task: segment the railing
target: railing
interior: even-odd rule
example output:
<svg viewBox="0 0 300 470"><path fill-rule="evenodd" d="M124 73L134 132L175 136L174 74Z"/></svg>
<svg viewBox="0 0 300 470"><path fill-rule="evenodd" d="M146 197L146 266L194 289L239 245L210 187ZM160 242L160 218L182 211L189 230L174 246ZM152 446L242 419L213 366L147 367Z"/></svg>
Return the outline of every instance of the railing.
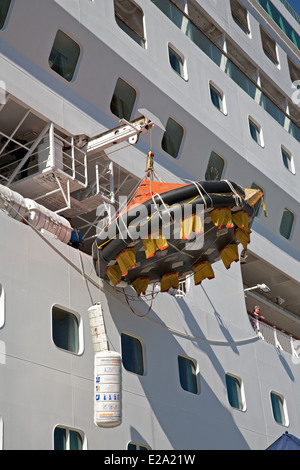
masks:
<svg viewBox="0 0 300 470"><path fill-rule="evenodd" d="M49 171L54 170L63 175L68 179L75 181L83 186L87 186L87 168L86 153L74 145L74 137L63 137L56 132L53 123L48 123L38 137L33 141L28 143L22 144L2 134L7 140L5 144L6 148L2 148L0 152L1 157L0 178L2 184L9 186L14 182L26 177ZM13 143L13 150L9 149Z"/></svg>
<svg viewBox="0 0 300 470"><path fill-rule="evenodd" d="M273 4L270 0L257 0L257 1L270 17L277 25L292 43L300 50L300 37L298 34L285 18ZM294 17L299 23L296 12L292 9L288 3L281 0L284 5Z"/></svg>
<svg viewBox="0 0 300 470"><path fill-rule="evenodd" d="M73 136L68 138L64 138L55 132L53 125L51 125L49 139L50 137L50 148L52 155L50 154L53 159L52 161L55 168L64 174L69 176L73 180L78 182L84 186L87 186L87 166L86 153L75 145Z"/></svg>
<svg viewBox="0 0 300 470"><path fill-rule="evenodd" d="M170 0L151 0L164 14L212 60L217 65L239 86L254 100L289 133L300 143L300 128L294 123L289 115L275 103L273 99L265 93L261 87L252 79L246 75L220 47L214 43L193 23L191 19Z"/></svg>
<svg viewBox="0 0 300 470"><path fill-rule="evenodd" d="M291 335L289 335L277 329L276 326L272 326L250 315L248 315L251 324L254 330L259 337L264 341L274 346L279 349L287 352L295 357L300 359L300 341L295 338Z"/></svg>
<svg viewBox="0 0 300 470"><path fill-rule="evenodd" d="M300 18L298 14L296 12L290 5L287 0L280 0L281 2L289 12L300 25Z"/></svg>

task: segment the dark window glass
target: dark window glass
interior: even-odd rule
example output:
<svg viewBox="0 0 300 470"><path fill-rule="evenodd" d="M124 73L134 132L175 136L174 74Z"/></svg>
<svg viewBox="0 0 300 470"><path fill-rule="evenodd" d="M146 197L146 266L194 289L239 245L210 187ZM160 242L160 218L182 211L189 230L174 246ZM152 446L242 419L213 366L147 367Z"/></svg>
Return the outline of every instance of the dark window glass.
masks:
<svg viewBox="0 0 300 470"><path fill-rule="evenodd" d="M250 33L248 22L248 13L246 8L237 0L230 0L230 3L232 16L234 20L243 31L248 34Z"/></svg>
<svg viewBox="0 0 300 470"><path fill-rule="evenodd" d="M184 57L178 52L169 44L168 46L169 60L170 64L174 71L178 73L184 80L187 80L187 76Z"/></svg>
<svg viewBox="0 0 300 470"><path fill-rule="evenodd" d="M70 445L70 450L82 450L83 444L81 435L76 431L72 430L69 431Z"/></svg>
<svg viewBox="0 0 300 470"><path fill-rule="evenodd" d="M283 398L279 395L273 392L270 393L273 416L275 420L278 424L284 425L288 424L286 422L286 418L284 410L284 403Z"/></svg>
<svg viewBox="0 0 300 470"><path fill-rule="evenodd" d="M227 390L228 400L231 406L240 410L243 410L243 405L241 391L241 384L239 380L237 378L230 375L226 374L226 384Z"/></svg>
<svg viewBox="0 0 300 470"><path fill-rule="evenodd" d="M268 58L275 64L277 65L278 64L278 60L276 46L276 42L261 28L260 28L262 44L263 49Z"/></svg>
<svg viewBox="0 0 300 470"><path fill-rule="evenodd" d="M66 429L60 428L61 427L56 427L54 431L54 450L66 450Z"/></svg>
<svg viewBox="0 0 300 470"><path fill-rule="evenodd" d="M293 156L287 151L285 149L281 148L282 160L284 165L291 173L295 174L295 168Z"/></svg>
<svg viewBox="0 0 300 470"><path fill-rule="evenodd" d="M173 157L176 158L178 154L183 136L183 128L175 121L170 117L167 122L166 129L162 141L162 148L169 154Z"/></svg>
<svg viewBox="0 0 300 470"><path fill-rule="evenodd" d="M127 449L130 450L151 450L147 447L136 443L131 442L129 443L128 444Z"/></svg>
<svg viewBox="0 0 300 470"><path fill-rule="evenodd" d="M118 26L136 42L141 46L145 47L144 27L143 22L144 15L142 9L135 3L131 0L114 0L115 18Z"/></svg>
<svg viewBox="0 0 300 470"><path fill-rule="evenodd" d="M0 29L2 29L3 28L7 17L11 2L11 0L0 0Z"/></svg>
<svg viewBox="0 0 300 470"><path fill-rule="evenodd" d="M117 81L113 96L111 102L110 106L112 113L119 117L120 119L123 118L127 120L130 120L131 115L135 101L136 97L136 90L123 80L120 77Z"/></svg>
<svg viewBox="0 0 300 470"><path fill-rule="evenodd" d="M259 143L259 130L257 126L250 120L249 123L249 127L251 136L255 142Z"/></svg>
<svg viewBox="0 0 300 470"><path fill-rule="evenodd" d="M284 210L281 221L280 228L280 234L287 239L291 238L290 237L293 224L294 220L294 216L292 212L287 209L284 209Z"/></svg>
<svg viewBox="0 0 300 470"><path fill-rule="evenodd" d="M121 335L122 360L124 366L126 370L133 372L139 375L143 375L144 371L143 358L143 354L141 342L136 338L123 333Z"/></svg>
<svg viewBox="0 0 300 470"><path fill-rule="evenodd" d="M58 30L56 35L52 49L49 58L49 64L52 69L68 81L72 81L80 53L80 48L78 44L61 30Z"/></svg>
<svg viewBox="0 0 300 470"><path fill-rule="evenodd" d="M221 107L222 99L220 94L214 87L210 86L210 94L212 103L220 110L221 110Z"/></svg>
<svg viewBox="0 0 300 470"><path fill-rule="evenodd" d="M54 450L83 450L83 441L80 433L74 430L70 430L66 428L60 427L56 427L54 431Z"/></svg>
<svg viewBox="0 0 300 470"><path fill-rule="evenodd" d="M187 358L182 356L178 356L178 363L180 383L183 389L189 392L196 394L198 393L197 381L195 365L193 361Z"/></svg>
<svg viewBox="0 0 300 470"><path fill-rule="evenodd" d="M53 307L52 312L52 330L53 340L56 346L62 349L70 351L74 353L78 353L79 349L79 325L78 320L76 316L57 307Z"/></svg>
<svg viewBox="0 0 300 470"><path fill-rule="evenodd" d="M224 162L223 158L213 151L210 156L210 157L205 175L205 179L208 181L212 180L216 181L221 179L223 170L224 168Z"/></svg>

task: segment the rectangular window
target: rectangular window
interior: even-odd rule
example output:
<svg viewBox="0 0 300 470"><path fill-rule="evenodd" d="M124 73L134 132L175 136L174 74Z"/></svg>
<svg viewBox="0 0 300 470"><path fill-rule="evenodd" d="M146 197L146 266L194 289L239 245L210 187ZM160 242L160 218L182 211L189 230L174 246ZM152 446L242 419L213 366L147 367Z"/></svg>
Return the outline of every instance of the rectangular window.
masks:
<svg viewBox="0 0 300 470"><path fill-rule="evenodd" d="M168 48L169 56L169 60L170 64L174 71L178 74L185 80L187 80L186 62L184 56L172 46L169 43Z"/></svg>
<svg viewBox="0 0 300 470"><path fill-rule="evenodd" d="M290 238L293 225L294 221L294 215L291 211L286 208L285 207L282 217L280 227L280 234L287 239L289 239Z"/></svg>
<svg viewBox="0 0 300 470"><path fill-rule="evenodd" d="M191 393L197 394L198 392L197 376L196 371L196 366L193 360L189 358L181 356L178 356L178 362L179 376L181 387L185 390Z"/></svg>
<svg viewBox="0 0 300 470"><path fill-rule="evenodd" d="M287 57L288 64L290 76L292 83L297 81L300 80L300 71L299 67L298 67L291 61L289 57Z"/></svg>
<svg viewBox="0 0 300 470"><path fill-rule="evenodd" d="M283 147L281 147L281 151L283 163L285 167L286 168L293 174L295 174L295 169L294 160L292 155L288 150Z"/></svg>
<svg viewBox="0 0 300 470"><path fill-rule="evenodd" d="M131 0L114 0L115 19L119 27L127 34L136 42L141 46L145 47L144 22L144 15L142 10L136 3Z"/></svg>
<svg viewBox="0 0 300 470"><path fill-rule="evenodd" d="M62 31L58 30L55 38L51 52L49 58L49 64L52 69L61 76L68 81L71 81L74 75L75 71L78 61L80 53L80 48L78 44L66 34Z"/></svg>
<svg viewBox="0 0 300 470"><path fill-rule="evenodd" d="M74 314L56 306L53 306L52 311L52 334L53 340L56 346L61 349L77 354L81 352L83 348L80 348L80 343L79 339L80 335L79 326L79 318Z"/></svg>
<svg viewBox="0 0 300 470"><path fill-rule="evenodd" d="M83 450L84 439L82 433L77 430L61 427L57 426L54 431L54 450Z"/></svg>
<svg viewBox="0 0 300 470"><path fill-rule="evenodd" d="M284 426L288 426L288 419L286 405L285 400L283 396L277 393L272 391L270 394L272 408L273 416L276 422Z"/></svg>
<svg viewBox="0 0 300 470"><path fill-rule="evenodd" d="M249 24L248 23L248 12L246 8L237 0L230 0L230 3L232 16L237 25L247 34L250 34Z"/></svg>
<svg viewBox="0 0 300 470"><path fill-rule="evenodd" d="M264 147L263 137L262 132L261 126L257 123L251 118L249 116L249 126L250 134L252 138L256 143L262 147Z"/></svg>
<svg viewBox="0 0 300 470"><path fill-rule="evenodd" d="M163 150L167 152L170 155L175 158L178 156L179 151L183 136L183 129L181 125L171 118L169 118L167 122L166 129L162 141L162 146Z"/></svg>
<svg viewBox="0 0 300 470"><path fill-rule="evenodd" d="M241 379L237 377L230 374L226 374L226 384L228 400L230 404L232 407L237 409L243 411L246 409L244 393Z"/></svg>
<svg viewBox="0 0 300 470"><path fill-rule="evenodd" d="M127 450L150 450L152 449L148 446L140 444L133 442L129 442L127 446Z"/></svg>
<svg viewBox="0 0 300 470"><path fill-rule="evenodd" d="M217 152L212 151L209 160L205 176L206 181L216 181L221 179L224 167L224 162L223 158L216 153Z"/></svg>
<svg viewBox="0 0 300 470"><path fill-rule="evenodd" d="M125 370L135 373L139 375L144 375L143 352L142 345L140 341L136 338L127 334L123 333L122 332L121 337L122 360Z"/></svg>
<svg viewBox="0 0 300 470"><path fill-rule="evenodd" d="M278 62L277 48L275 40L274 40L260 27L261 38L262 44L263 49L268 58L276 65L278 65L279 61Z"/></svg>
<svg viewBox="0 0 300 470"><path fill-rule="evenodd" d="M135 89L122 79L118 78L110 106L112 113L121 119L131 120L130 119L136 98L136 93Z"/></svg>
<svg viewBox="0 0 300 470"><path fill-rule="evenodd" d="M210 85L210 94L211 100L215 107L219 110L226 116L227 112L224 95L222 91L213 84L210 81L209 87Z"/></svg>
<svg viewBox="0 0 300 470"><path fill-rule="evenodd" d="M11 0L1 0L0 5L0 30L3 29L6 20L8 15L9 9L11 4Z"/></svg>

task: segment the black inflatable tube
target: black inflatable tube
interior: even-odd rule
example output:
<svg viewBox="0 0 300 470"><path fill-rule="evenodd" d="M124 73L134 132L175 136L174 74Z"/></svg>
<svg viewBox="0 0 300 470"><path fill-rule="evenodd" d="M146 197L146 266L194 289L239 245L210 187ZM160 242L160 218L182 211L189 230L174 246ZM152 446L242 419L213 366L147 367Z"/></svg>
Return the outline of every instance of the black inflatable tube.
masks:
<svg viewBox="0 0 300 470"><path fill-rule="evenodd" d="M219 181L199 181L162 193L161 198L158 195L153 198L155 202L159 204L162 197L166 204L174 203L199 195L199 192L209 199L205 193L212 194L216 193L227 194L232 194L232 190L231 187L233 187L236 192L243 197L245 194L244 189L240 187L240 186L233 182ZM152 198L148 201L153 204ZM202 188L205 192L203 194Z"/></svg>
<svg viewBox="0 0 300 470"><path fill-rule="evenodd" d="M130 236L131 230L136 230L136 227L130 228L130 222L120 219L118 221L123 237L119 236L119 230L116 232L117 236L110 240L109 238L105 239L96 239L97 246L103 245L102 249L97 250L101 252L99 254L95 248L94 254L95 258L99 256L106 263L115 258L116 254L121 252L133 240ZM237 202L233 196L220 196L215 194L211 196L213 203L213 208L228 206L226 207L235 207ZM202 198L200 196L191 203L193 213L195 211L196 205L203 204ZM240 208L248 211L250 218L253 214L253 208L247 205L244 205ZM168 216L167 209L162 206L162 210L160 212L161 217ZM181 216L181 207L171 209L171 215L177 211ZM148 215L151 208L150 202L147 206L148 210ZM130 220L133 221L137 217L136 210L133 218ZM181 201L182 204L187 201ZM125 227L124 222L127 222ZM158 213L156 217L159 217ZM138 205L136 209L138 210Z"/></svg>

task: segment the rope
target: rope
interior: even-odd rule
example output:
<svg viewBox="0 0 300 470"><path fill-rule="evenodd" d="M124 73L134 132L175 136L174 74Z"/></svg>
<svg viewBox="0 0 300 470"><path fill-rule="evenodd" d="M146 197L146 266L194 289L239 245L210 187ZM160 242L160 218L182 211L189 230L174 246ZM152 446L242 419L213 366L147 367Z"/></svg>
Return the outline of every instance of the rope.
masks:
<svg viewBox="0 0 300 470"><path fill-rule="evenodd" d="M93 298L88 284L87 279L85 276L83 264L82 257L82 255L79 249L78 248L79 259L81 267L81 273L82 277L84 280L86 284L87 289L89 294L92 305L94 305L95 301L94 303Z"/></svg>
<svg viewBox="0 0 300 470"><path fill-rule="evenodd" d="M205 198L204 198L202 193L200 189L200 187L210 200L211 204L211 207L213 207L213 203L212 199L209 194L205 189L200 183L201 182L196 182L188 179L184 179L184 181L188 181L190 183L194 184L196 188L197 189L199 194L203 201L206 210L207 208L207 204Z"/></svg>
<svg viewBox="0 0 300 470"><path fill-rule="evenodd" d="M152 304L153 304L154 297L152 297L150 305L147 312L144 314L140 314L135 311L131 306L128 299L124 288L122 289L127 303L130 309L134 315L139 316L137 317L142 317L142 318L148 315L148 314L152 308ZM153 293L154 291L154 284L153 286Z"/></svg>
<svg viewBox="0 0 300 470"><path fill-rule="evenodd" d="M132 313L139 317L144 318L162 328L167 329L171 333L181 336L194 341L203 341L208 343L220 345L241 344L251 341L256 341L260 338L257 336L241 339L229 341L219 340L210 339L191 335L172 328L160 323L153 319L148 316L153 304L155 298L152 293L151 303L146 314L138 314L130 305L126 295L125 294L126 301ZM58 255L66 262L77 272L81 275L83 279L86 283L89 282L105 294L104 290L100 284L100 277L98 283L88 275L84 271L81 255L80 252L80 260L81 268L78 267L59 250L40 232L17 210L14 208L24 222ZM8 205L9 203L12 207L12 203L8 200ZM116 300L121 301L116 296ZM109 286L109 282L105 283ZM154 284L153 286L153 294L154 292ZM101 261L99 259L98 263ZM123 306L123 302L121 305Z"/></svg>
<svg viewBox="0 0 300 470"><path fill-rule="evenodd" d="M225 181L227 183L233 194L233 196L236 201L238 200L239 201L235 204L238 206L242 206L243 205L243 201L242 198L237 192L229 180L225 180L225 179L221 181Z"/></svg>
<svg viewBox="0 0 300 470"><path fill-rule="evenodd" d="M156 202L154 198L156 196L161 200L162 204L166 210L170 217L171 217L171 214L161 195L157 193L153 193L151 192L152 201L161 220L163 220L160 212Z"/></svg>
<svg viewBox="0 0 300 470"><path fill-rule="evenodd" d="M260 339L258 336L253 336L248 338L240 339L229 341L209 339L201 337L191 335L180 331L167 326L168 325L161 324L155 320L151 318L147 317L147 321L148 320L157 325L163 328L176 335L181 336L194 341L201 341L206 342L212 344L228 345L233 344L239 344L246 343L252 341L256 341Z"/></svg>

